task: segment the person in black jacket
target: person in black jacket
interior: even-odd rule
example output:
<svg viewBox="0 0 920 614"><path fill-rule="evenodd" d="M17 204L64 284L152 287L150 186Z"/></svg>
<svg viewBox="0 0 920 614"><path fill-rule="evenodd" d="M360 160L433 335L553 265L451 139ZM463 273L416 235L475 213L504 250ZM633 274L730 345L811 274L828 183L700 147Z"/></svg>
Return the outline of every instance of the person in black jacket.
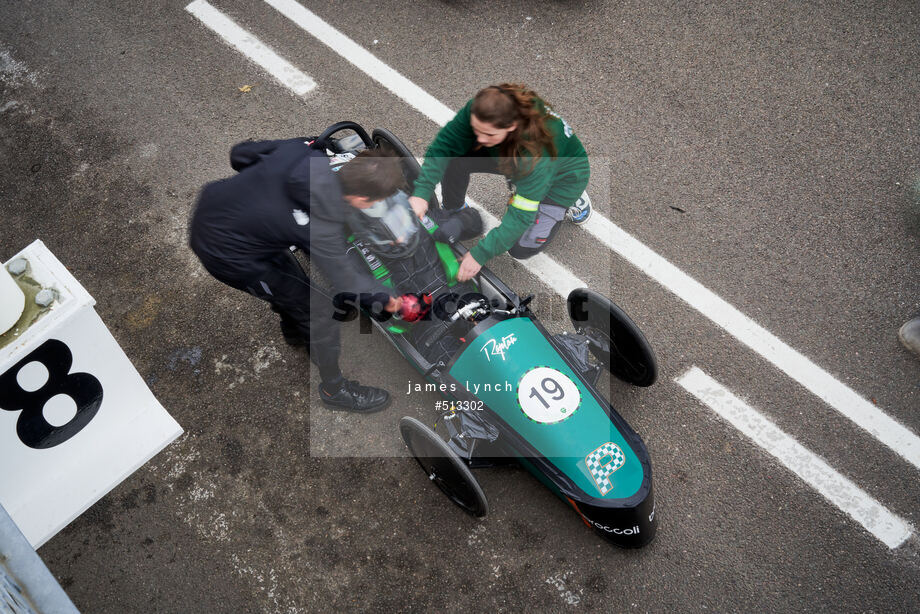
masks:
<svg viewBox="0 0 920 614"><path fill-rule="evenodd" d="M321 375L320 398L329 408L361 412L381 411L389 402L388 392L344 379L338 365L340 329L330 298L311 283L288 249L291 245L303 249L335 287L335 291L364 297L363 303L394 314L402 302L368 273L355 267L346 255L344 217L347 204L366 205L394 194L404 180L398 160L375 151L365 151L333 172L322 147L314 148L307 138L239 143L231 149L230 160L238 175L207 184L202 190L190 221L189 244L208 272L223 283L267 301L281 317L281 330L287 343L306 346Z"/></svg>

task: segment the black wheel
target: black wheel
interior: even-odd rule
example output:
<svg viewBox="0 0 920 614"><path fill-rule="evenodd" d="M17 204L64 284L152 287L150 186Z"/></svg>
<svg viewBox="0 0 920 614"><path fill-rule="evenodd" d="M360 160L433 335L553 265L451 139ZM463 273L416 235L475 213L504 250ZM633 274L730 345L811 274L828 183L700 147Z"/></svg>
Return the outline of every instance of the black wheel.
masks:
<svg viewBox="0 0 920 614"><path fill-rule="evenodd" d="M470 469L448 445L431 429L412 417L403 417L400 421L400 431L406 445L429 479L455 504L472 516L481 517L488 513L488 503L484 493Z"/></svg>
<svg viewBox="0 0 920 614"><path fill-rule="evenodd" d="M638 326L614 303L599 293L583 288L572 290L567 299L570 318L577 331L587 336L590 340L589 347L593 355L616 377L630 384L644 387L652 385L657 379L657 361L653 350Z"/></svg>
<svg viewBox="0 0 920 614"><path fill-rule="evenodd" d="M388 130L382 128L378 128L372 131L372 139L374 146L388 152L395 156L402 158L403 172L406 179L408 192L411 196L411 188L421 171L421 167L417 160L408 148L394 135ZM436 196L432 195L431 199L429 199L429 207L438 208L439 206Z"/></svg>

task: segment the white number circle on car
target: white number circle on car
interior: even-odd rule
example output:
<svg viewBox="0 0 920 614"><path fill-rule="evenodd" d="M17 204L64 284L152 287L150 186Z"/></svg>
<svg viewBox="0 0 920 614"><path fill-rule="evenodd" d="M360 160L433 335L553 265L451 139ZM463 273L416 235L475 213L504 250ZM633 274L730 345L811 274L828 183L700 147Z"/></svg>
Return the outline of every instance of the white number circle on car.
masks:
<svg viewBox="0 0 920 614"><path fill-rule="evenodd" d="M519 404L523 412L531 419L539 423L550 424L564 420L574 414L580 405L581 395L577 385L566 375L555 369L547 367L537 367L524 374L519 383L517 395Z"/></svg>

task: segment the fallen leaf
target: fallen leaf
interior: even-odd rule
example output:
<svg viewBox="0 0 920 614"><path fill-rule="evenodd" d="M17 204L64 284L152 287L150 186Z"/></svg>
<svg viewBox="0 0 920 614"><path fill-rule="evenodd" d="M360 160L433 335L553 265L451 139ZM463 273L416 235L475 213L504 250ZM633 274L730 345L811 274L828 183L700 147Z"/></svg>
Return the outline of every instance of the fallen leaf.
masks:
<svg viewBox="0 0 920 614"><path fill-rule="evenodd" d="M243 86L238 88L240 92L245 93L250 92L253 86L251 85L245 85Z"/></svg>

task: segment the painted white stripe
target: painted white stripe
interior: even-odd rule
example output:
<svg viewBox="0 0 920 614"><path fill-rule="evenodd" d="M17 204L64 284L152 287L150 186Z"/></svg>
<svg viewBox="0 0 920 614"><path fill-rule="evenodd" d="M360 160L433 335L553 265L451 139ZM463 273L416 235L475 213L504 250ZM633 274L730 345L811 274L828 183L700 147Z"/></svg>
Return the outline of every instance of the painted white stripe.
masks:
<svg viewBox="0 0 920 614"><path fill-rule="evenodd" d="M285 60L247 31L243 29L204 0L196 0L185 7L187 11L196 17L207 27L224 39L227 43L264 69L282 84L297 95L302 95L314 89L317 83Z"/></svg>
<svg viewBox="0 0 920 614"><path fill-rule="evenodd" d="M911 536L913 529L908 523L891 512L849 480L834 470L824 461L777 427L774 423L742 401L697 367L693 367L676 381L694 396L764 449L828 500L851 517L890 548L896 548Z"/></svg>
<svg viewBox="0 0 920 614"><path fill-rule="evenodd" d="M711 291L604 217L595 213L584 226L592 235L744 344L756 352L840 413L896 452L916 467L920 469L920 438L864 398Z"/></svg>
<svg viewBox="0 0 920 614"><path fill-rule="evenodd" d="M438 125L443 125L456 114L450 109L359 45L294 0L266 0L264 1L379 83L415 108Z"/></svg>
<svg viewBox="0 0 920 614"><path fill-rule="evenodd" d="M789 376L915 466L920 469L920 438L800 353L786 344L735 308L596 211L584 226L589 233ZM293 0L264 0L296 23L440 126L450 120L455 113L421 89L381 62L368 52ZM549 257L543 254L524 262L527 268L562 296L567 296L567 289L586 285ZM539 272L541 267L549 267L544 275Z"/></svg>

